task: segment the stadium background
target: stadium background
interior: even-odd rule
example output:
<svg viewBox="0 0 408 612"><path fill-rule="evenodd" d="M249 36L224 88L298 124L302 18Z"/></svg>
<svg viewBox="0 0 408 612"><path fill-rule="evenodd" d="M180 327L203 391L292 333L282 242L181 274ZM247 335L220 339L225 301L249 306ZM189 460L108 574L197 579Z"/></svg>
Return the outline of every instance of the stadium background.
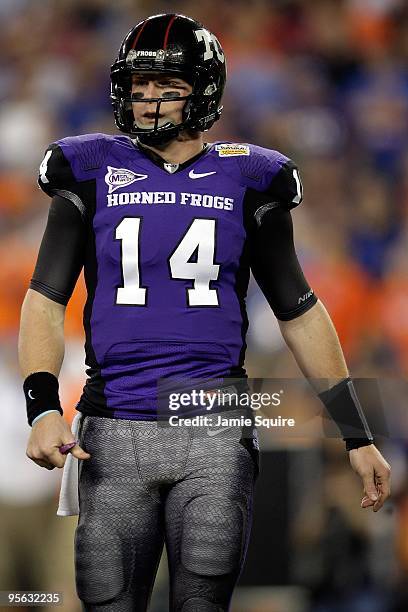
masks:
<svg viewBox="0 0 408 612"><path fill-rule="evenodd" d="M408 534L406 376L408 365L408 143L408 7L403 0L312 0L172 2L124 0L0 0L0 305L2 426L0 430L0 589L64 591L66 612L79 611L73 585L72 553L75 519L54 517L60 473L41 470L24 457L28 430L17 362L16 343L21 304L28 285L46 219L49 201L36 187L36 172L47 144L57 138L87 132L115 132L109 101L109 66L128 27L152 13L178 11L198 19L219 36L227 55L229 73L222 120L210 132L209 140L246 141L281 150L299 163L305 191L304 204L293 212L298 253L310 283L326 305L336 325L353 375L391 381L391 399L386 406L389 436L378 437L378 446L393 467L393 494L387 508L377 514L360 509L361 484L350 468L340 440L264 438L263 476L258 485L254 536L242 584L235 597L232 612L401 612L408 609ZM247 299L251 326L247 368L252 376L298 377L298 369L281 341L275 319L254 284ZM69 305L66 324L67 350L61 380L63 406L71 417L83 383L81 310L85 292L81 281ZM161 566L151 611L162 612L168 608L165 564Z"/></svg>

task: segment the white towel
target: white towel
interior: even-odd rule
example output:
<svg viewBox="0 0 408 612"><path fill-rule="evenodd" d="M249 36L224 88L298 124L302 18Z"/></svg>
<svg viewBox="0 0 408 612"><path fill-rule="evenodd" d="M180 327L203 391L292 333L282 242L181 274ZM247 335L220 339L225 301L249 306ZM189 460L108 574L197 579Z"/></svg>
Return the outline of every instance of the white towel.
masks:
<svg viewBox="0 0 408 612"><path fill-rule="evenodd" d="M71 452L68 452L64 467L59 498L59 504L57 512L57 516L71 516L80 514L79 513L78 480L78 459L73 456ZM78 412L72 421L71 430L75 440L77 440L79 425L82 414Z"/></svg>

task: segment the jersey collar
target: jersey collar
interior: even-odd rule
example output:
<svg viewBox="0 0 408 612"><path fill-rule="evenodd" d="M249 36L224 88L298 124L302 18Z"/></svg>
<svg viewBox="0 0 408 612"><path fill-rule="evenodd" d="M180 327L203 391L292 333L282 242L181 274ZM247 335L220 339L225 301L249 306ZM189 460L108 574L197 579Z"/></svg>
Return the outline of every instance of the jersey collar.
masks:
<svg viewBox="0 0 408 612"><path fill-rule="evenodd" d="M170 174L181 171L192 164L209 151L211 144L207 143L204 143L202 151L197 154L191 158L182 163L178 164L169 163L159 155L155 152L145 147L136 139L135 140L131 139L134 146L147 157L156 165Z"/></svg>

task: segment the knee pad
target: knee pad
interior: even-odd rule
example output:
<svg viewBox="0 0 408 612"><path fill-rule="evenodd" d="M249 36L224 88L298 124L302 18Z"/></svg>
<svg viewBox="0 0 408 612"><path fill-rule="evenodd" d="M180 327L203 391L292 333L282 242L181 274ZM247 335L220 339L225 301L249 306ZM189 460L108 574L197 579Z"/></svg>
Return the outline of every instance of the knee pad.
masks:
<svg viewBox="0 0 408 612"><path fill-rule="evenodd" d="M188 600L184 603L182 607L181 612L224 612L224 609L215 604L214 603L199 597L195 597Z"/></svg>
<svg viewBox="0 0 408 612"><path fill-rule="evenodd" d="M244 516L241 508L236 500L214 495L204 495L190 501L185 507L183 517L183 529L181 541L181 561L184 567L189 571L202 576L212 576L232 573L239 570L243 553Z"/></svg>
<svg viewBox="0 0 408 612"><path fill-rule="evenodd" d="M125 592L125 583L124 567L131 565L131 558L126 562L123 549L125 545L103 522L93 519L89 525L78 525L75 536L75 557L76 585L78 596L82 601L96 604L113 600Z"/></svg>

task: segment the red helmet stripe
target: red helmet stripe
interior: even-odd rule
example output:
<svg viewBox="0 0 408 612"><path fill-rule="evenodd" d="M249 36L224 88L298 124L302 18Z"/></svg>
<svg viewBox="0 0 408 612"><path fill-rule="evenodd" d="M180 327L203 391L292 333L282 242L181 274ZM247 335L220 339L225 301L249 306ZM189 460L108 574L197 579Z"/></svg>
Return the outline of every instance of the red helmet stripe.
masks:
<svg viewBox="0 0 408 612"><path fill-rule="evenodd" d="M163 49L166 49L167 47L169 33L172 26L177 16L175 15L173 15L170 20L167 27L165 34L163 45Z"/></svg>
<svg viewBox="0 0 408 612"><path fill-rule="evenodd" d="M144 29L148 22L148 20L146 20L141 27L137 34L133 43L131 47L133 49L135 49L137 43Z"/></svg>

